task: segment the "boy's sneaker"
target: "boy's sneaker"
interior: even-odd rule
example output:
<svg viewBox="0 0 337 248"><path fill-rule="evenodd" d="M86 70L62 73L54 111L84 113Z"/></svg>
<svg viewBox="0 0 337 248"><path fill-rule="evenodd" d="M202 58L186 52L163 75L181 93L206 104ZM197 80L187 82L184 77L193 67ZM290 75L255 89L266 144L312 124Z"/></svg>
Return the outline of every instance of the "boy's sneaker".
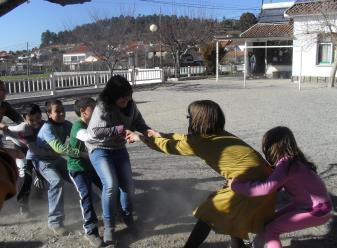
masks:
<svg viewBox="0 0 337 248"><path fill-rule="evenodd" d="M63 226L48 226L48 227L53 233L54 234L57 236L65 236L69 234L69 231Z"/></svg>
<svg viewBox="0 0 337 248"><path fill-rule="evenodd" d="M95 234L85 234L84 236L89 242L92 246L93 247L102 247L103 243L101 237L97 234L93 233Z"/></svg>
<svg viewBox="0 0 337 248"><path fill-rule="evenodd" d="M110 247L115 247L117 246L117 242L115 238L114 231L108 230L104 230L104 244L109 246Z"/></svg>

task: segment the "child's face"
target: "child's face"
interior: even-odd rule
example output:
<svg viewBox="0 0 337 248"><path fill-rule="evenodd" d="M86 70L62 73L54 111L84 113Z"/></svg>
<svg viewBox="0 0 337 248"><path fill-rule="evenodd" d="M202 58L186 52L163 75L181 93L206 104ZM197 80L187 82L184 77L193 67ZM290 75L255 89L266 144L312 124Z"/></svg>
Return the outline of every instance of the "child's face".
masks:
<svg viewBox="0 0 337 248"><path fill-rule="evenodd" d="M28 125L34 128L39 128L41 126L42 122L42 115L40 113L36 113L31 115L26 115L25 120Z"/></svg>
<svg viewBox="0 0 337 248"><path fill-rule="evenodd" d="M118 98L116 102L116 106L121 109L122 109L126 108L129 102L132 98L132 95L128 95L130 96L125 96Z"/></svg>
<svg viewBox="0 0 337 248"><path fill-rule="evenodd" d="M50 113L46 113L48 114L48 118L52 120L57 123L63 123L65 120L65 113L63 105L53 105L52 104Z"/></svg>
<svg viewBox="0 0 337 248"><path fill-rule="evenodd" d="M81 108L80 110L81 114L81 118L84 122L88 124L91 118L94 108L94 106L88 106L84 108Z"/></svg>

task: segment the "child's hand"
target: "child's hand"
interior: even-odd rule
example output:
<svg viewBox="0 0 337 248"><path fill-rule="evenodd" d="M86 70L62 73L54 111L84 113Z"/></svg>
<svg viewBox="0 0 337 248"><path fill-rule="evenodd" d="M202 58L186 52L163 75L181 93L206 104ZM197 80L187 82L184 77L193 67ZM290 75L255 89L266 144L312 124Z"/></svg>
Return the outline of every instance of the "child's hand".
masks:
<svg viewBox="0 0 337 248"><path fill-rule="evenodd" d="M132 143L133 143L140 140L140 139L139 135L129 130L126 130L126 139L129 144Z"/></svg>
<svg viewBox="0 0 337 248"><path fill-rule="evenodd" d="M231 188L233 181L235 181L235 178L230 178L232 179L227 179L227 188L228 186L231 190L233 188Z"/></svg>
<svg viewBox="0 0 337 248"><path fill-rule="evenodd" d="M0 123L0 130L7 130L8 128L8 126L6 124L2 123Z"/></svg>
<svg viewBox="0 0 337 248"><path fill-rule="evenodd" d="M153 138L160 137L161 137L160 133L154 130L150 129L148 129L148 130L144 132L144 136L151 137L155 137Z"/></svg>

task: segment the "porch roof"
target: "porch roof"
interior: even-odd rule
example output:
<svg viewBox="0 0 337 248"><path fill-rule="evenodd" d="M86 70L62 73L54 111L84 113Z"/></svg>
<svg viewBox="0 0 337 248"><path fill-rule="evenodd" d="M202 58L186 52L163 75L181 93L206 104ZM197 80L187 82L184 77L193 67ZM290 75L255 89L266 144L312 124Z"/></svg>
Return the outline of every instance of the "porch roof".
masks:
<svg viewBox="0 0 337 248"><path fill-rule="evenodd" d="M294 23L291 22L287 23L258 23L253 26L241 34L240 37L246 39L293 39L293 24Z"/></svg>
<svg viewBox="0 0 337 248"><path fill-rule="evenodd" d="M318 14L326 12L332 13L330 12L337 12L337 5L336 1L332 0L328 0L324 1L309 1L297 2L284 13L290 16L304 15L313 14Z"/></svg>

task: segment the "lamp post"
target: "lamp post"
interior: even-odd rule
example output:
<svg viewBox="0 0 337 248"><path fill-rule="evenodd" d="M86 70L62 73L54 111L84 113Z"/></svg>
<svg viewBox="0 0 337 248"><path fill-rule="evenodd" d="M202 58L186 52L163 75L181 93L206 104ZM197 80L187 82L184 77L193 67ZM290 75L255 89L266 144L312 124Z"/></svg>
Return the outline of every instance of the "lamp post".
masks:
<svg viewBox="0 0 337 248"><path fill-rule="evenodd" d="M151 48L152 46L153 54L153 67L155 67L155 59L156 53L155 48L156 50L155 44L150 43ZM150 27L149 26L151 32L153 33L157 32L158 28L159 27L155 24L151 24Z"/></svg>

